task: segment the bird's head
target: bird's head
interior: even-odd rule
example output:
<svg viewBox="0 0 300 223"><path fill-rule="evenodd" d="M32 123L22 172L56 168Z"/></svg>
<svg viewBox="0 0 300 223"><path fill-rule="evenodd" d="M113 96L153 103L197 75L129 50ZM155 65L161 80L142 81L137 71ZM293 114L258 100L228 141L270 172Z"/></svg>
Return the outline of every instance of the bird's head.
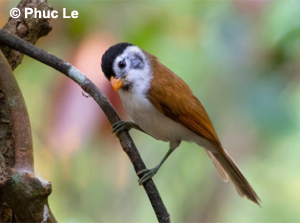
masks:
<svg viewBox="0 0 300 223"><path fill-rule="evenodd" d="M132 44L128 43L119 43L112 46L106 51L102 57L101 67L103 72L108 80L110 80L112 86L115 91L117 91L120 89L127 90L131 89L135 85L140 84L144 81L149 79L151 74L150 67L147 56L143 50Z"/></svg>

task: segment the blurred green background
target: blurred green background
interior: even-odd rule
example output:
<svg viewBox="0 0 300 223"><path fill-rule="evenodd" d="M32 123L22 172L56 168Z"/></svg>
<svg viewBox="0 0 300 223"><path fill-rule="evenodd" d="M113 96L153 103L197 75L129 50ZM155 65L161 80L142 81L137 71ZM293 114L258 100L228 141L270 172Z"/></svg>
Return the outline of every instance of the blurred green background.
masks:
<svg viewBox="0 0 300 223"><path fill-rule="evenodd" d="M246 199L240 199L231 182L223 184L209 157L195 144L182 143L154 178L156 184L174 222L300 222L300 102L300 1L248 1L242 0L200 1L49 1L49 5L59 12L59 18L50 20L54 30L46 37L39 40L37 45L78 67L103 90L115 106L123 119L130 120L122 106L118 95L114 92L100 70L100 60L103 53L109 46L122 41L131 42L157 56L160 61L184 79L204 105L210 115L224 147L237 163L262 200L262 209ZM131 164L116 139L111 133L111 128L102 112L91 99L82 96L82 90L68 79L51 68L25 57L22 64L14 71L25 97L31 121L35 151L35 169L44 178L52 182L54 191L50 197L50 206L59 222L155 222L156 218L143 188L138 186L137 178ZM131 134L148 168L154 167L167 151L169 145L133 130ZM4 25L9 17L9 10L19 2L0 0L0 26ZM70 14L72 10L78 10L78 19L62 19L63 7Z"/></svg>

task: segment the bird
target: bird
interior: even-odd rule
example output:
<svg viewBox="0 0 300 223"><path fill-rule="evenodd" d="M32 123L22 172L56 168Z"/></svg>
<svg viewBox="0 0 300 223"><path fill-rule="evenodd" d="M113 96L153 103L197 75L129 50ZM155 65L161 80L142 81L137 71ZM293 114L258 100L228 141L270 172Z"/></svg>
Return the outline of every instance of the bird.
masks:
<svg viewBox="0 0 300 223"><path fill-rule="evenodd" d="M169 142L169 150L158 165L151 169L144 169L136 174L140 177L138 181L140 186L153 177L173 151L180 145L181 141L191 142L195 143L204 149L218 171L223 181L227 182L230 179L233 183L239 195L247 198L260 206L260 199L252 187L232 159L224 149L219 139L212 123L205 109L189 87L181 78L160 62L157 57L131 43L123 42L114 45L107 49L102 56L101 65L102 70L105 76L110 82L113 88L119 95L127 113L132 118L133 122L118 121L112 125L113 133L118 134L122 131L128 131L133 128L141 131L149 135L158 140Z"/></svg>

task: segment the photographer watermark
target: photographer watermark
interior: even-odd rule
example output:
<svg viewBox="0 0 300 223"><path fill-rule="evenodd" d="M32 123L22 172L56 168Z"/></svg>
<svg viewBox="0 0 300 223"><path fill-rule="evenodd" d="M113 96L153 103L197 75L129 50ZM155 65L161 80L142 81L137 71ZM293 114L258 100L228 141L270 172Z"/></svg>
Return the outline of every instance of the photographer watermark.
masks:
<svg viewBox="0 0 300 223"><path fill-rule="evenodd" d="M55 19L59 17L59 15L58 11L54 10L44 10L42 11L35 8L30 8L26 7L24 11L25 15L25 18L28 18L29 15L33 15L34 18L51 18ZM70 13L68 15L66 8L63 8L63 18L70 18L77 19L79 14L78 11L74 10ZM10 16L13 18L17 18L21 15L21 11L17 8L12 8L10 11Z"/></svg>

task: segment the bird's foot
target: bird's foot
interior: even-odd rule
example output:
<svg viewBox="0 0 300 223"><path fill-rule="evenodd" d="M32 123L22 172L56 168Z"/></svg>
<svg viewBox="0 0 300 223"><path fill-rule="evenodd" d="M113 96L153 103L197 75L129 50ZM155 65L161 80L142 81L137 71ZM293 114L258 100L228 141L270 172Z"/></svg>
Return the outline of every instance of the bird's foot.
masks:
<svg viewBox="0 0 300 223"><path fill-rule="evenodd" d="M157 165L156 167L155 167L151 169L145 169L138 172L137 175L139 176L143 175L142 176L138 181L139 185L142 185L147 181L153 177L157 172L159 168Z"/></svg>
<svg viewBox="0 0 300 223"><path fill-rule="evenodd" d="M113 127L112 133L117 134L118 134L122 131L125 130L129 131L130 129L134 127L134 123L132 122L119 121L115 123L111 126Z"/></svg>

